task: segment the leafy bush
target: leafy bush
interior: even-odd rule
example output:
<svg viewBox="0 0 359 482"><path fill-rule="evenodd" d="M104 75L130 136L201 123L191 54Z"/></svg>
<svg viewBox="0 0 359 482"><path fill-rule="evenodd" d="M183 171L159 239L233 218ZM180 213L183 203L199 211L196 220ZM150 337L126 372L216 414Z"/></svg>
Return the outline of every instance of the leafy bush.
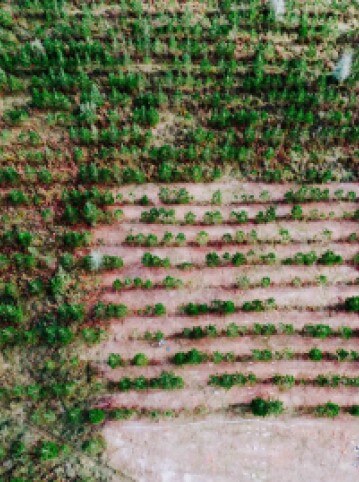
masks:
<svg viewBox="0 0 359 482"><path fill-rule="evenodd" d="M167 276L163 281L162 283L165 288L168 289L177 289L183 286L183 282L180 279L169 276Z"/></svg>
<svg viewBox="0 0 359 482"><path fill-rule="evenodd" d="M204 214L203 219L203 223L207 225L221 224L223 222L223 218L222 215L220 211L208 211Z"/></svg>
<svg viewBox="0 0 359 482"><path fill-rule="evenodd" d="M153 207L148 211L142 211L140 218L140 222L147 223L152 223L173 224L175 221L175 210L173 209L157 208Z"/></svg>
<svg viewBox="0 0 359 482"><path fill-rule="evenodd" d="M149 362L148 358L145 354L141 353L137 353L133 358L132 363L136 366L147 366Z"/></svg>
<svg viewBox="0 0 359 482"><path fill-rule="evenodd" d="M321 350L317 348L312 348L309 352L308 354L309 358L313 361L321 361L323 357L323 354Z"/></svg>
<svg viewBox="0 0 359 482"><path fill-rule="evenodd" d="M257 382L256 376L252 373L247 375L240 373L236 373L230 374L226 374L228 373L220 375L214 375L210 376L209 382L210 385L219 386L226 389L230 389L234 386L244 386L248 384L252 385Z"/></svg>
<svg viewBox="0 0 359 482"><path fill-rule="evenodd" d="M208 325L204 327L198 326L194 326L191 328L184 328L182 334L183 337L193 339L200 339L206 337L213 337L217 336L217 330L216 326L212 325Z"/></svg>
<svg viewBox="0 0 359 482"><path fill-rule="evenodd" d="M252 356L254 360L259 361L268 361L272 360L273 356L272 352L270 350L266 349L262 350L256 349L252 349Z"/></svg>
<svg viewBox="0 0 359 482"><path fill-rule="evenodd" d="M236 266L240 266L246 264L247 260L245 256L241 253L235 253L232 258L231 261L232 265L238 267Z"/></svg>
<svg viewBox="0 0 359 482"><path fill-rule="evenodd" d="M304 334L317 338L322 338L322 339L326 338L332 334L332 330L330 326L321 324L316 324L318 325L305 325L303 329Z"/></svg>
<svg viewBox="0 0 359 482"><path fill-rule="evenodd" d="M256 216L255 218L255 222L258 223L267 223L272 222L276 220L276 211L275 207L270 207L265 211L259 211Z"/></svg>
<svg viewBox="0 0 359 482"><path fill-rule="evenodd" d="M57 313L59 321L65 323L76 322L81 323L84 319L85 313L83 304L68 304L66 303L59 306Z"/></svg>
<svg viewBox="0 0 359 482"><path fill-rule="evenodd" d="M323 265L332 266L337 264L341 264L343 261L343 259L341 255L336 254L332 251L327 251L318 259L318 263Z"/></svg>
<svg viewBox="0 0 359 482"><path fill-rule="evenodd" d="M99 319L120 318L125 317L128 313L128 309L126 305L122 304L116 304L112 303L106 304L102 302L98 302L94 307L93 311L95 318Z"/></svg>
<svg viewBox="0 0 359 482"><path fill-rule="evenodd" d="M291 217L295 220L302 220L303 218L303 210L301 206L299 205L294 205L292 208L291 213Z"/></svg>
<svg viewBox="0 0 359 482"><path fill-rule="evenodd" d="M230 215L230 220L234 221L234 222L242 224L243 223L247 223L248 221L248 214L247 212L242 210L243 211L232 211Z"/></svg>
<svg viewBox="0 0 359 482"><path fill-rule="evenodd" d="M346 299L344 304L346 311L353 312L359 312L359 296L353 296L355 297L350 297Z"/></svg>
<svg viewBox="0 0 359 482"><path fill-rule="evenodd" d="M173 189L161 187L159 194L159 199L165 204L189 204L193 200L193 196L189 194L189 192L184 188Z"/></svg>
<svg viewBox="0 0 359 482"><path fill-rule="evenodd" d="M189 303L183 307L183 312L188 315L192 315L196 316L202 314L208 313L210 312L222 314L229 314L235 312L235 304L231 301L213 300L209 306L206 304L201 304Z"/></svg>
<svg viewBox="0 0 359 482"><path fill-rule="evenodd" d="M89 410L88 415L89 422L94 425L98 425L104 422L106 417L106 414L104 410L98 408L94 408Z"/></svg>
<svg viewBox="0 0 359 482"><path fill-rule="evenodd" d="M29 198L27 194L20 190L14 190L16 189L12 190L7 194L6 199L9 203L16 206L26 204L30 203L29 202Z"/></svg>
<svg viewBox="0 0 359 482"><path fill-rule="evenodd" d="M282 388L287 388L285 389L292 388L295 384L295 380L294 376L290 375L275 375L273 378L273 382L274 384L279 386Z"/></svg>
<svg viewBox="0 0 359 482"><path fill-rule="evenodd" d="M203 363L206 359L207 358L205 353L201 352L196 349L193 349L187 352L178 352L173 356L172 361L173 363L177 365L190 364L198 364Z"/></svg>
<svg viewBox="0 0 359 482"><path fill-rule="evenodd" d="M68 231L63 234L63 243L65 247L73 249L81 247L88 246L90 242L91 238L91 234L87 231L83 232L73 231Z"/></svg>
<svg viewBox="0 0 359 482"><path fill-rule="evenodd" d="M263 417L271 415L280 415L283 411L283 402L276 400L265 400L259 397L253 399L250 405L251 410L254 415Z"/></svg>
<svg viewBox="0 0 359 482"><path fill-rule="evenodd" d="M206 258L206 265L209 267L216 267L220 266L221 262L220 258L218 254L214 252L209 252L211 253L207 253Z"/></svg>
<svg viewBox="0 0 359 482"><path fill-rule="evenodd" d="M61 450L61 446L54 442L50 441L44 441L40 443L40 444L37 448L37 453L41 461L46 461L56 459L60 454Z"/></svg>
<svg viewBox="0 0 359 482"><path fill-rule="evenodd" d="M14 304L5 304L1 303L0 306L0 317L1 321L5 323L16 324L21 324L24 319L24 315L22 310L21 307L13 305Z"/></svg>
<svg viewBox="0 0 359 482"><path fill-rule="evenodd" d="M301 253L301 252L294 254L296 255L292 258L286 258L283 262L283 264L285 264L289 265L294 264L310 266L316 263L318 258L315 252L313 251L312 251L308 253Z"/></svg>
<svg viewBox="0 0 359 482"><path fill-rule="evenodd" d="M149 389L166 389L164 390L180 389L184 387L184 382L182 378L170 372L163 371L160 375L161 376L148 379L144 377L140 377L132 379L125 377L121 379L118 383L118 388L122 391L126 391L132 389L138 390Z"/></svg>
<svg viewBox="0 0 359 482"><path fill-rule="evenodd" d="M123 365L123 361L122 357L118 354L111 353L108 358L107 364L113 369Z"/></svg>
<svg viewBox="0 0 359 482"><path fill-rule="evenodd" d="M339 415L340 411L340 407L336 404L331 402L327 402L326 404L317 406L315 410L315 414L318 416L323 417L328 417L333 418Z"/></svg>
<svg viewBox="0 0 359 482"><path fill-rule="evenodd" d="M156 267L161 268L159 267L169 268L170 266L170 262L169 258L161 258L148 252L146 252L142 257L141 261L144 266L147 267Z"/></svg>
<svg viewBox="0 0 359 482"><path fill-rule="evenodd" d="M274 309L276 308L276 304L274 298L270 298L266 300L257 300L259 299L244 302L242 306L242 310L246 312L253 312L251 311L258 312L265 311L270 309Z"/></svg>
<svg viewBox="0 0 359 482"><path fill-rule="evenodd" d="M359 416L359 405L352 405L349 409L349 413L354 416Z"/></svg>

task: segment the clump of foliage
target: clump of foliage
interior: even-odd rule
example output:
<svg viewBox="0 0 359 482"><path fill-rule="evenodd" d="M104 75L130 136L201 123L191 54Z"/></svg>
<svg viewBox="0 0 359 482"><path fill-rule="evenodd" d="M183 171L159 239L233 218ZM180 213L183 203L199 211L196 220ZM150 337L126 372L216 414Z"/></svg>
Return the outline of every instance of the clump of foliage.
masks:
<svg viewBox="0 0 359 482"><path fill-rule="evenodd" d="M251 410L254 415L263 417L273 415L280 415L284 410L282 402L277 400L265 400L259 397L253 399L250 405Z"/></svg>

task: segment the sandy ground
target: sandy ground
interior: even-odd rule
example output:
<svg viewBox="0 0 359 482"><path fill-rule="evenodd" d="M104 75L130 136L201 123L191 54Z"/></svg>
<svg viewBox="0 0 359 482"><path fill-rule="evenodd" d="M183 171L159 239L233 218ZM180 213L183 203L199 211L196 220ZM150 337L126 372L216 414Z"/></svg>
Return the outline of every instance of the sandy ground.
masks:
<svg viewBox="0 0 359 482"><path fill-rule="evenodd" d="M168 314L180 314L182 306L190 302L197 303L205 303L209 304L214 300L230 300L234 302L237 307L241 307L244 302L258 299L263 300L270 298L274 298L278 308L311 307L321 307L332 306L345 300L345 298L357 295L358 291L357 286L330 286L328 287L306 287L294 289L292 287L274 288L256 288L248 291L244 291L239 289L231 289L215 288L211 287L198 289L162 290L155 291L139 295L130 291L125 291L118 293L110 293L106 294L101 298L108 303L125 303L129 310L143 309L148 304L163 303L166 308Z"/></svg>
<svg viewBox="0 0 359 482"><path fill-rule="evenodd" d="M310 323L314 324L317 323L326 324L337 330L340 326L347 326L353 329L358 328L358 318L356 314L342 313L338 317L335 312L314 312L310 313L294 310L287 310L285 320L275 312L249 313L239 319L238 314L219 317L213 314L198 317L178 316L172 316L170 315L157 318L147 318L131 316L123 320L114 320L109 323L109 338L117 340L133 338L144 334L146 330L156 331L161 330L166 337L169 336L182 333L183 328L190 328L193 326L200 326L204 327L209 324L215 324L218 330L223 329L231 323L236 323L242 326L251 327L256 323L273 323L278 327L281 322L291 323L296 331L302 329L304 325Z"/></svg>
<svg viewBox="0 0 359 482"><path fill-rule="evenodd" d="M216 242L220 242L224 234L229 233L234 237L236 231L242 231L246 234L250 233L253 229L257 232L258 239L264 241L281 241L279 230L284 229L288 230L293 243L301 242L306 243L313 240L321 241L324 239L323 234L324 229L331 232L330 240L335 241L345 240L349 235L358 231L357 224L352 221L341 221L339 222L327 220L329 221L307 221L304 223L296 221L284 221L277 223L262 224L256 225L252 223L247 223L242 225L194 226L188 225L184 226L152 224L136 224L123 222L115 223L110 226L100 226L95 228L92 232L94 243L103 244L108 247L111 246L119 246L124 242L127 235L131 234L135 235L141 233L146 235L153 233L161 240L165 232L169 231L175 236L179 233L184 233L186 237L187 242L194 242L198 233L201 231L207 232L211 241Z"/></svg>
<svg viewBox="0 0 359 482"><path fill-rule="evenodd" d="M193 205L187 205L165 206L166 209L173 209L175 212L175 219L179 222L183 222L185 218L186 213L191 212L196 215L196 220L199 224L204 221L204 215L208 212L220 212L225 223L229 222L236 224L231 217L232 210L233 212L247 211L248 219L253 220L260 211L264 211L270 206L262 204L253 206L241 205L237 207L229 206L217 206L207 205L203 206ZM303 205L303 216L310 216L311 212L315 211L320 215L327 217L331 213L334 218L341 218L345 212L351 213L355 210L356 205L350 202L340 203L323 203L312 203ZM150 210L150 207L145 207L137 206L123 206L123 220L129 222L135 222L140 221L141 214ZM285 218L290 217L292 205L279 205L276 210L277 218ZM113 210L118 209L117 206L110 209Z"/></svg>
<svg viewBox="0 0 359 482"><path fill-rule="evenodd" d="M234 202L243 202L241 195L251 196L255 200L259 200L262 192L267 191L271 202L276 201L283 201L285 193L291 190L296 191L301 187L293 183L287 183L277 184L273 183L269 184L257 182L241 182L228 178L224 178L219 182L214 182L206 184L198 183L173 183L169 186L163 184L163 187L169 187L173 189L185 188L194 198L197 203L210 203L213 193L219 190L221 191L223 204ZM153 202L158 202L158 195L161 186L157 184L148 183L144 185L132 185L124 186L117 190L114 190L114 194L121 193L124 200L135 200L145 195ZM359 196L359 187L357 183L331 183L328 185L320 185L314 186L322 190L328 188L331 196L339 189L343 189L344 193L354 191Z"/></svg>
<svg viewBox="0 0 359 482"><path fill-rule="evenodd" d="M157 422L145 421L112 422L103 429L108 443L107 455L110 464L129 476L128 480L139 482L334 482L353 482L359 478L359 425L348 418L343 418L332 421L308 418L254 419L237 419L233 416L214 414L195 421L174 420Z"/></svg>
<svg viewBox="0 0 359 482"><path fill-rule="evenodd" d="M315 283L317 277L322 275L327 277L327 281L329 285L353 282L359 278L359 273L355 267L342 265L330 267L320 266L279 266L258 265L254 266L247 266L238 268L230 266L214 269L205 267L201 269L201 276L198 276L197 270L192 270L186 271L175 268L163 270L155 270L143 267L141 270L141 279L150 279L154 283L161 283L167 275L180 279L185 287L189 287L194 288L210 286L215 287L233 287L238 277L243 276L247 276L252 284L260 283L262 277L269 277L272 285L290 284L296 276L304 283ZM130 266L106 273L101 278L101 286L111 288L114 280L119 279L123 280L126 277L135 278L138 274L138 268Z"/></svg>
<svg viewBox="0 0 359 482"><path fill-rule="evenodd" d="M181 263L190 262L201 266L201 268L206 266L206 255L210 252L216 252L221 258L226 252L232 256L237 253L243 253L251 263L261 263L260 256L275 252L278 260L283 260L300 252L307 253L314 250L319 257L328 250L332 250L337 254L341 255L345 261L352 259L359 249L354 243L338 243L332 242L324 245L292 244L277 247L273 247L268 244L260 246L227 246L218 250L208 247L174 247L152 248L140 248L127 246L121 247L104 246L96 250L95 253L122 257L125 266L137 265L142 272L142 265L141 260L144 253L149 252L153 255L163 258L168 257L172 266Z"/></svg>

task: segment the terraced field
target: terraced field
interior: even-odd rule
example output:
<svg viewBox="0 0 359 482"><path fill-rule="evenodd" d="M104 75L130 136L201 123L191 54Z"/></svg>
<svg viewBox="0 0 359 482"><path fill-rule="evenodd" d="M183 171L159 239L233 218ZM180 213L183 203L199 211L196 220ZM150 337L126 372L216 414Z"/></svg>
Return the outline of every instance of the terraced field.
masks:
<svg viewBox="0 0 359 482"><path fill-rule="evenodd" d="M359 13L357 0L260 0L138 1L0 0L0 482L74 481L199 482L298 482L313 480L352 482L358 475L359 356L358 233L359 210L358 115L358 39Z"/></svg>
<svg viewBox="0 0 359 482"><path fill-rule="evenodd" d="M330 400L348 410L357 400L357 315L345 310L345 299L356 296L358 279L355 210L357 205L350 201L335 201L335 194L341 186L331 185L327 201L291 205L285 200L293 186L266 186L267 203L263 203L260 196L249 203L240 201L252 187L233 183L202 186L172 185L172 194L181 192L187 204L164 204L164 190L151 186L140 191L148 196L148 206L136 205L136 191L122 190L122 204L112 207L124 211L120 221L105 229L100 227L93 231L93 245L86 253L98 261L98 269L105 272L99 276L100 295L96 295L95 314L108 323L109 339L91 352L89 359L97 362L99 372L109 380L109 392L104 401L106 407L154 410L218 410L248 404L257 396L280 399L288 410L304 411ZM159 391L150 389L150 380L161 376L165 372L180 378L179 390ZM145 213L155 213L173 210L171 219L153 217L150 221ZM105 262L111 258L122 259L120 268L108 269ZM262 220L260 214L276 207L273 219ZM245 222L239 223L233 213L248 213ZM293 219L293 206L300 207L301 219ZM348 184L346 192L357 195L357 186ZM197 217L189 224L184 222L190 212ZM214 206L213 197L221 197L221 202ZM218 215L215 220L207 219L214 211ZM333 383L342 389L333 390Z"/></svg>

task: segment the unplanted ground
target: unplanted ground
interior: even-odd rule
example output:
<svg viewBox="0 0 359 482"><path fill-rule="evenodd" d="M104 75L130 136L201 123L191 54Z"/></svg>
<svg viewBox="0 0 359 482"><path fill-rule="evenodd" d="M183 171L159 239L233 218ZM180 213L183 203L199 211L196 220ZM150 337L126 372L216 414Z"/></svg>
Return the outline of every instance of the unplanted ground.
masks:
<svg viewBox="0 0 359 482"><path fill-rule="evenodd" d="M359 453L356 448L359 444L359 425L346 417L332 422L327 420L306 418L256 419L239 419L231 415L213 414L191 422L181 419L157 422L143 421L112 422L105 427L104 434L108 442L107 454L110 464L118 468L135 482L305 482L309 481L324 482L354 482L359 476Z"/></svg>

